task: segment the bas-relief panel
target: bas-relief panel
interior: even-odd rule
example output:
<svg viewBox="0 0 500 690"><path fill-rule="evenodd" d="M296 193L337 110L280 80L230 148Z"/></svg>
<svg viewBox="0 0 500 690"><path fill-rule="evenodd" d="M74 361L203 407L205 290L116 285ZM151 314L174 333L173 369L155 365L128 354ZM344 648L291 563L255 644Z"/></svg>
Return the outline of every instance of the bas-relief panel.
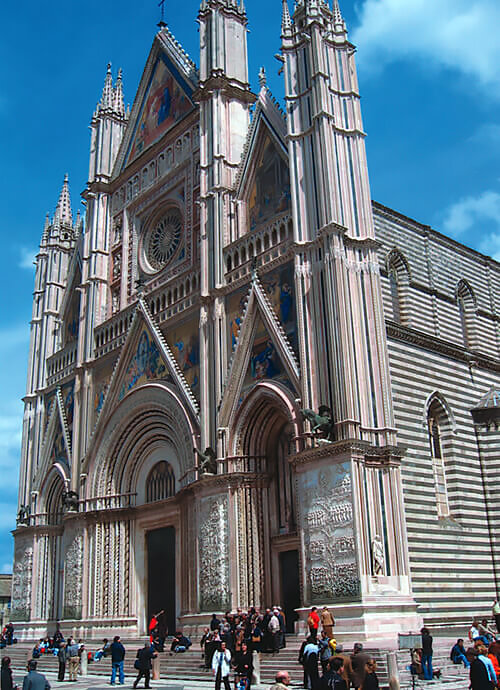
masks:
<svg viewBox="0 0 500 690"><path fill-rule="evenodd" d="M193 321L181 325L167 333L167 341L194 395L199 398L200 355L199 325L197 321Z"/></svg>
<svg viewBox="0 0 500 690"><path fill-rule="evenodd" d="M127 163L133 160L145 150L188 113L192 110L193 105L190 99L190 89L165 55L159 56L153 69L151 80L144 97L130 148L126 159Z"/></svg>
<svg viewBox="0 0 500 690"><path fill-rule="evenodd" d="M199 566L199 583L200 611L209 611L226 610L230 604L229 581L229 551L228 514L228 496L217 496L203 498L200 502L198 542Z"/></svg>
<svg viewBox="0 0 500 690"><path fill-rule="evenodd" d="M83 560L83 536L79 533L72 540L67 551L64 566L64 618L68 620L77 620L81 618L82 614L82 582Z"/></svg>
<svg viewBox="0 0 500 690"><path fill-rule="evenodd" d="M136 386L151 380L170 380L170 376L168 372L167 365L162 357L156 344L145 328L140 337L136 352L129 365L125 373L124 379L118 395L119 400L123 399L126 394Z"/></svg>
<svg viewBox="0 0 500 690"><path fill-rule="evenodd" d="M298 473L298 490L301 522L304 538L306 576L307 578L306 589L307 603L313 604L327 602L332 603L340 599L352 599L360 596L360 584L356 553L353 519L353 505L350 462Z"/></svg>
<svg viewBox="0 0 500 690"><path fill-rule="evenodd" d="M289 171L287 165L268 135L266 136L262 150L262 154L257 162L255 180L251 190L248 203L249 211L249 226L251 230L276 215L287 211L290 207L291 196L290 191Z"/></svg>
<svg viewBox="0 0 500 690"><path fill-rule="evenodd" d="M11 620L16 621L29 620L31 616L31 598L32 588L33 546L32 541L16 540L15 555L15 562L12 583L12 591Z"/></svg>

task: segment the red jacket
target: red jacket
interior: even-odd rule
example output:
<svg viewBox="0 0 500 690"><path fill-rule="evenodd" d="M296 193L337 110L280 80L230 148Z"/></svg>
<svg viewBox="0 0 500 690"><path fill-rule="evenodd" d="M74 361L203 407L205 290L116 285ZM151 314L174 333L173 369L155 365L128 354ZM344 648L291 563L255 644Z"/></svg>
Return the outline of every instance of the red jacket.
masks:
<svg viewBox="0 0 500 690"><path fill-rule="evenodd" d="M308 620L309 627L314 629L318 629L320 620L319 616L317 612L318 611L311 611L309 615Z"/></svg>

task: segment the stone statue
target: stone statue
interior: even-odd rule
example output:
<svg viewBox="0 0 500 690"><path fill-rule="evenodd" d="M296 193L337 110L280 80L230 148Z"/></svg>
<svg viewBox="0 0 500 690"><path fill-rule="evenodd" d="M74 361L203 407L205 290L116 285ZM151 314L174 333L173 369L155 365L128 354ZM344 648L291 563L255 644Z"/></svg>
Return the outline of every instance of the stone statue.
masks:
<svg viewBox="0 0 500 690"><path fill-rule="evenodd" d="M77 493L73 491L69 491L67 492L63 492L62 496L62 500L63 506L68 512L78 512L78 507L79 497Z"/></svg>
<svg viewBox="0 0 500 690"><path fill-rule="evenodd" d="M30 507L26 505L21 505L17 515L17 520L16 518L17 525L23 525L25 526L29 524L30 511Z"/></svg>
<svg viewBox="0 0 500 690"><path fill-rule="evenodd" d="M334 441L334 425L332 412L329 406L321 405L317 415L313 410L307 409L302 409L301 412L304 418L310 422L313 433L329 441Z"/></svg>
<svg viewBox="0 0 500 690"><path fill-rule="evenodd" d="M382 575L384 574L385 564L385 558L383 545L379 535L377 533L372 541L371 547L372 553L372 571L374 576Z"/></svg>
<svg viewBox="0 0 500 690"><path fill-rule="evenodd" d="M208 474L217 474L217 455L211 447L207 447L203 454L196 448L193 449L199 458L199 463L198 468L201 474L205 475Z"/></svg>

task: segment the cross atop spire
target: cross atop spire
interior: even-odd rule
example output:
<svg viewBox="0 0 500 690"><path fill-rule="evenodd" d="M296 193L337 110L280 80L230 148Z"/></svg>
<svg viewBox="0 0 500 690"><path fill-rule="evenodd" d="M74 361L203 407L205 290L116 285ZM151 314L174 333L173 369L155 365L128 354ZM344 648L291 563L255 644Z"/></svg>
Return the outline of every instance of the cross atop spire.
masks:
<svg viewBox="0 0 500 690"><path fill-rule="evenodd" d="M62 223L72 226L73 223L70 197L68 181L68 174L66 174L64 180L63 186L61 190L55 214L55 219Z"/></svg>

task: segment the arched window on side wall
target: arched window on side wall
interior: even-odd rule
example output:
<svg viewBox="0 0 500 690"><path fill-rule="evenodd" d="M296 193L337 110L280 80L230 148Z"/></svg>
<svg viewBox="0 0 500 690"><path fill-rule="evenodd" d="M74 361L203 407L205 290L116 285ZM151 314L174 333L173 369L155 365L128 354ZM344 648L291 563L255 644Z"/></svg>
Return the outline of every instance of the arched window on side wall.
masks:
<svg viewBox="0 0 500 690"><path fill-rule="evenodd" d="M175 495L175 477L174 472L170 464L164 460L155 465L149 474L146 483L146 502L150 503L163 500L171 497Z"/></svg>
<svg viewBox="0 0 500 690"><path fill-rule="evenodd" d="M437 511L438 517L447 517L450 513L446 480L445 459L443 449L443 432L446 420L446 414L438 400L433 400L429 406L427 420L428 426L429 442L433 467Z"/></svg>
<svg viewBox="0 0 500 690"><path fill-rule="evenodd" d="M411 326L410 284L410 271L408 262L405 257L399 250L395 248L389 252L386 258L386 267L389 284L389 290L390 304L393 320L405 326Z"/></svg>
<svg viewBox="0 0 500 690"><path fill-rule="evenodd" d="M460 321L463 343L466 348L472 348L476 346L475 333L475 318L476 304L474 294L471 287L464 279L457 284L456 295L459 312Z"/></svg>

